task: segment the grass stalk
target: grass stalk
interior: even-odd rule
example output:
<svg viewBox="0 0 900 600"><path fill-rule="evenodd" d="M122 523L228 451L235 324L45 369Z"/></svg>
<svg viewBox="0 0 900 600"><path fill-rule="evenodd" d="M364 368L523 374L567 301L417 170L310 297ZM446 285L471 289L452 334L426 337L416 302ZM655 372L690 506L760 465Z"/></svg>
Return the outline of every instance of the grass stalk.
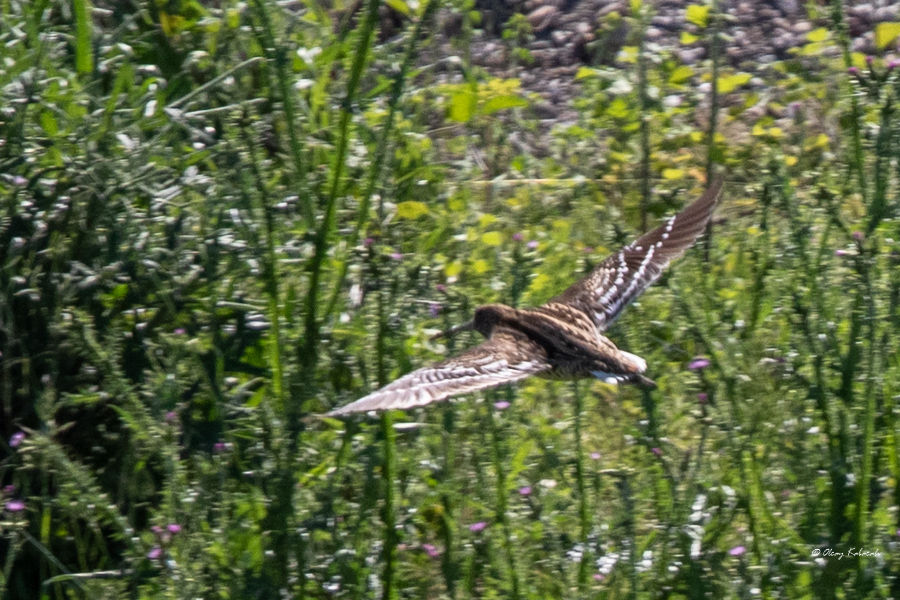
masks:
<svg viewBox="0 0 900 600"><path fill-rule="evenodd" d="M491 436L492 454L496 479L496 522L500 524L503 536L504 548L507 560L508 576L511 588L511 599L516 600L521 597L520 586L517 568L515 550L513 546L511 528L507 512L508 504L507 500L508 490L506 471L504 460L505 455L503 427L497 423L494 413L494 408L489 404L485 407Z"/></svg>
<svg viewBox="0 0 900 600"><path fill-rule="evenodd" d="M707 187L713 180L713 175L715 148L715 138L717 133L720 104L719 96L720 44L720 27L721 17L719 9L719 0L712 0L710 11L710 17L712 24L709 31L709 50L712 70L711 75L711 89L709 122L706 139L707 153L705 169ZM707 225L704 237L704 261L709 262L709 256L712 243L712 219Z"/></svg>
<svg viewBox="0 0 900 600"><path fill-rule="evenodd" d="M867 182L864 173L864 158L863 154L861 124L862 114L858 96L853 93L851 82L849 94L851 108L850 121L850 131L852 143L849 159L851 170L856 175L858 189L863 199L864 204L868 204ZM843 0L831 0L831 16L834 29L842 52L844 66L847 70L853 65L852 61L850 37L845 18Z"/></svg>
<svg viewBox="0 0 900 600"><path fill-rule="evenodd" d="M382 578L383 591L382 600L390 600L397 597L396 582L396 565L397 543L395 493L394 482L396 475L396 438L391 411L384 411L381 415L380 424L383 446L382 476L384 495L384 504L382 510L382 520L384 527L384 564Z"/></svg>
<svg viewBox="0 0 900 600"><path fill-rule="evenodd" d="M409 70L417 54L417 43L425 26L429 23L438 5L437 0L428 0L421 16L415 25L409 39L400 68L393 81L388 102L388 113L380 132L374 155L358 210L356 226L349 234L346 244L348 251L356 246L369 218L372 197L380 187L385 160L393 131L397 109L404 90ZM340 294L350 266L349 258L345 258L342 263L330 297L322 316L324 319L333 312Z"/></svg>
<svg viewBox="0 0 900 600"><path fill-rule="evenodd" d="M650 102L648 90L645 41L649 9L645 7L645 2L640 2L633 9L633 14L638 20L639 25L638 58L638 90L640 110L641 181L641 201L640 205L641 223L641 231L647 231L648 210L651 198L650 160L651 156L650 139Z"/></svg>
<svg viewBox="0 0 900 600"><path fill-rule="evenodd" d="M588 551L588 538L590 531L590 519L584 469L583 435L582 426L583 398L577 380L573 384L573 393L575 400L575 415L574 422L576 482L578 493L579 519L580 528L579 541L582 546L582 552L578 574L578 580L579 590L583 591L586 584L590 559Z"/></svg>
<svg viewBox="0 0 900 600"><path fill-rule="evenodd" d="M267 6L264 0L253 0L262 25L262 36L261 45L266 56L275 66L277 83L287 126L293 166L294 186L297 190L307 229L311 231L315 229L315 217L313 201L306 182L307 172L303 144L297 132L298 119L294 101L287 45L276 42Z"/></svg>
<svg viewBox="0 0 900 600"><path fill-rule="evenodd" d="M331 173L331 179L322 222L316 234L314 244L314 253L310 267L310 282L306 305L304 355L303 359L307 364L307 371L312 374L318 354L319 328L318 308L319 304L319 289L322 267L329 249L329 237L334 227L337 208L337 201L343 182L343 174L349 142L351 117L354 103L366 61L381 2L377 0L368 0L364 19L360 25L356 51L353 59L345 97L341 104L340 117L337 129L335 157Z"/></svg>

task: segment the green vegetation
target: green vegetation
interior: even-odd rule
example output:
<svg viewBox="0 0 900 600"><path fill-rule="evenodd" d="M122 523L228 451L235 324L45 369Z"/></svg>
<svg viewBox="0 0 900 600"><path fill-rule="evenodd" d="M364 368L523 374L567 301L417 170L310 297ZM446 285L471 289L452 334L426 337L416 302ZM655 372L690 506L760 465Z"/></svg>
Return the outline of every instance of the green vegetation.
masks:
<svg viewBox="0 0 900 600"><path fill-rule="evenodd" d="M632 0L632 13L598 24L595 53L609 59L609 32L627 22L631 36L613 66L582 67L577 122L541 123L535 95L470 63L468 45L480 18L469 1L445 9L460 18L459 60L442 55L433 38L438 3L370 0L348 5L176 1L0 0L0 598L746 598L900 598L900 198L899 65L851 53L840 0L813 16L827 21L793 57L751 75L728 67L717 1L688 8L682 44L708 47L706 62L688 66L644 37L653 6ZM710 170L726 172L729 185L708 243L677 263L609 332L622 348L646 357L658 390L536 380L425 410L340 421L309 419L477 340L475 333L437 343L430 335L466 320L480 303L537 304L552 297L638 231L697 196ZM531 25L515 16L500 43L513 63L528 69ZM900 23L886 23L875 34L885 53L895 45Z"/></svg>

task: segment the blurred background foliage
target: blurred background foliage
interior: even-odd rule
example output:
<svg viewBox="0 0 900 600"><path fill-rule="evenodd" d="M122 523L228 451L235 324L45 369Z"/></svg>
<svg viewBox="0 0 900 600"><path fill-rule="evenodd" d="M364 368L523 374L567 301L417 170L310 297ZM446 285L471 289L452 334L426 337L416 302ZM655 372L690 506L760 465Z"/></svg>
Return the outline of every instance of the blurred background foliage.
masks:
<svg viewBox="0 0 900 600"><path fill-rule="evenodd" d="M879 57L851 53L840 1L808 7L824 25L809 32L807 45L762 77L727 67L718 2L688 6L682 44L708 48L704 62L682 65L674 50L643 42L652 3L632 0L630 14L608 14L580 72L575 121L547 120L519 81L473 66L467 51L473 30L487 25L472 2L380 0L346 3L0 0L0 598L468 598L853 598L899 597L900 451L897 445L900 368L900 205L898 201L897 22L878 25ZM698 195L711 170L727 172L728 188L708 242L689 253L610 330L621 347L647 358L657 391L536 380L423 411L341 421L307 418L360 396L403 373L478 341L473 336L435 343L430 335L467 319L481 302L537 304L558 293L619 245ZM498 27L509 62L529 66L532 24L518 15ZM454 18L453 56L443 56L434 36L437 14ZM629 35L614 58L606 42L624 21Z"/></svg>

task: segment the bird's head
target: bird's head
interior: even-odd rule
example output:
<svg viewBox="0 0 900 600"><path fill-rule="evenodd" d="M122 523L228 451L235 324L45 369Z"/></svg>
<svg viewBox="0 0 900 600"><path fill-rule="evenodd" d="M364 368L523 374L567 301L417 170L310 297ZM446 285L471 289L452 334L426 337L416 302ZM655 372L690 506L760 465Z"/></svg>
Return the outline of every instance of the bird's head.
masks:
<svg viewBox="0 0 900 600"><path fill-rule="evenodd" d="M515 310L507 306L499 304L489 304L477 308L472 323L472 328L486 337L489 337L494 327L508 316L513 316L509 314Z"/></svg>

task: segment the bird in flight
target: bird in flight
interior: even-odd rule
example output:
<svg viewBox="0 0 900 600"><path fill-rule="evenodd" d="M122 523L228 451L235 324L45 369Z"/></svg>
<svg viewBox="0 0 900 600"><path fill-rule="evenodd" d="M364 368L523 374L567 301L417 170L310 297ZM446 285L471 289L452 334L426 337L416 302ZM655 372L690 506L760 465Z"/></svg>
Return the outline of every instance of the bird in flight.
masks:
<svg viewBox="0 0 900 600"><path fill-rule="evenodd" d="M474 329L487 338L484 342L456 356L406 374L388 385L356 401L327 413L330 417L387 409L407 409L442 401L454 396L518 381L533 376L551 379L597 378L607 383L631 383L654 388L656 383L644 375L647 365L643 358L621 350L602 334L628 305L658 278L669 262L683 254L706 228L722 191L722 178L716 178L701 197L678 214L605 259L585 277L540 307L519 309L500 304L490 304L476 308L473 320L447 333Z"/></svg>

